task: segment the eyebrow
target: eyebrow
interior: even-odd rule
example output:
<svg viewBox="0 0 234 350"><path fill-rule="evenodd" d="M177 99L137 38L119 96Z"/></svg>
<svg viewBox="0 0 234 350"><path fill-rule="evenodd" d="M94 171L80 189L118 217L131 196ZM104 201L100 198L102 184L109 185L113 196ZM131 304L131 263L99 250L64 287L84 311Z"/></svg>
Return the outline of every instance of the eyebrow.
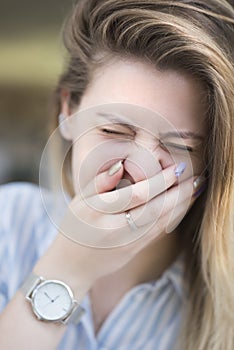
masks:
<svg viewBox="0 0 234 350"><path fill-rule="evenodd" d="M185 130L179 130L177 131L171 131L163 133L159 133L159 137L166 138L172 137L176 138L189 139L201 140L204 141L204 137L200 134L191 131ZM105 118L106 118L112 122L128 127L134 130L136 132L138 128L131 124L125 117L115 114L99 112L96 114Z"/></svg>
<svg viewBox="0 0 234 350"><path fill-rule="evenodd" d="M132 129L132 130L137 131L137 127L136 127L129 121L124 117L116 114L116 115L107 113L109 114L99 112L96 114L105 118L114 123L125 126Z"/></svg>

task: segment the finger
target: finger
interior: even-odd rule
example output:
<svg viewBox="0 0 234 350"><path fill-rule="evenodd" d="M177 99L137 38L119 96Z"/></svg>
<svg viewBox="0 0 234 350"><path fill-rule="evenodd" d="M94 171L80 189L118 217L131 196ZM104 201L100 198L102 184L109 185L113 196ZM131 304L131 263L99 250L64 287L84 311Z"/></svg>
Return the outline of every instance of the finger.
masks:
<svg viewBox="0 0 234 350"><path fill-rule="evenodd" d="M186 200L178 204L175 209L168 213L162 216L160 216L158 220L152 220L148 223L142 226L138 226L137 230L134 230L130 227L126 218L126 213L105 216L105 226L111 228L107 235L105 235L104 241L106 245L110 244L111 245L114 241L116 245L125 245L126 242L131 243L132 251L134 250L136 253L141 250L151 242L156 239L162 234L169 233L177 226L183 218L186 212L187 208L187 198Z"/></svg>
<svg viewBox="0 0 234 350"><path fill-rule="evenodd" d="M87 198L94 195L113 190L116 187L123 175L124 169L122 164L123 160L119 160L119 161L113 164L112 165L108 170L98 174L94 179L94 180L89 183L82 191L82 195L86 198Z"/></svg>
<svg viewBox="0 0 234 350"><path fill-rule="evenodd" d="M151 222L151 224L146 225L145 234L142 235L140 239L135 243L138 247L138 251L142 249L148 245L153 241L156 239L158 239L160 235L164 234L168 234L172 232L173 232L183 219L187 211L187 198L186 200L177 205L176 208L169 213L164 214L166 215L161 216L157 222ZM194 200L191 201L194 202Z"/></svg>
<svg viewBox="0 0 234 350"><path fill-rule="evenodd" d="M150 223L156 222L162 217L170 214L172 210L176 210L177 206L186 201L187 203L187 209L191 201L192 195L195 190L194 189L193 182L196 177L193 177L189 179L182 182L178 185L173 187L167 191L152 199L147 203L138 207L130 209L132 219L137 227L141 227ZM126 223L126 218L125 213L121 214L117 214L122 222L122 224Z"/></svg>
<svg viewBox="0 0 234 350"><path fill-rule="evenodd" d="M161 193L168 189L174 184L175 184L178 178L175 173L176 165L172 165L163 170L151 178L144 180L123 188L110 192L106 192L101 194L98 198L94 196L89 198L88 201L89 205L93 207L97 211L108 213L117 213L125 211L144 204Z"/></svg>
<svg viewBox="0 0 234 350"><path fill-rule="evenodd" d="M113 244L113 240L117 246L118 245L126 244L126 242L130 242L134 243L134 247L139 250L146 246L151 241L159 236L164 232L165 233L172 232L168 230L167 226L178 224L183 218L188 208L188 201L191 201L191 196L185 196L184 192L188 186L183 186L183 194L177 202L176 206L171 205L166 209L164 214L156 216L154 212L153 213L144 206L140 214L136 213L139 209L139 208L132 209L130 212L133 222L136 226L136 229L133 229L126 218L126 213L116 214L110 214L102 216L102 226L109 229L104 238L104 244L108 246L108 244ZM153 205L154 200L152 200L148 205ZM174 204L176 200L176 196L174 192Z"/></svg>

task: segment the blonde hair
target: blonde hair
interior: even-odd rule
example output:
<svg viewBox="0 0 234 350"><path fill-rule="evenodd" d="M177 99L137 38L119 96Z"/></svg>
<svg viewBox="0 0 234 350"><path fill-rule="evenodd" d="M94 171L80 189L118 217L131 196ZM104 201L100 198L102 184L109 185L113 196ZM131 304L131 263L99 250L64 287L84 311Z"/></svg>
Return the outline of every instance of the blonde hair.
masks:
<svg viewBox="0 0 234 350"><path fill-rule="evenodd" d="M184 307L184 316L178 341L178 350L234 350L234 253L233 240L234 228L233 215L234 193L234 139L233 135L234 119L234 10L229 1L221 0L194 1L186 0L81 0L74 7L64 30L64 40L68 53L67 67L60 79L57 90L57 112L60 108L59 96L62 89L69 90L71 97L71 105L78 105L92 79L93 72L99 65L103 65L112 56L133 57L151 62L160 70L173 69L188 73L201 81L205 88L208 103L207 118L209 129L206 146L208 184L206 192L198 199L179 226L183 235L186 252L186 277L189 282L189 298ZM66 162L68 169L71 161L69 152ZM70 194L74 190L70 184Z"/></svg>

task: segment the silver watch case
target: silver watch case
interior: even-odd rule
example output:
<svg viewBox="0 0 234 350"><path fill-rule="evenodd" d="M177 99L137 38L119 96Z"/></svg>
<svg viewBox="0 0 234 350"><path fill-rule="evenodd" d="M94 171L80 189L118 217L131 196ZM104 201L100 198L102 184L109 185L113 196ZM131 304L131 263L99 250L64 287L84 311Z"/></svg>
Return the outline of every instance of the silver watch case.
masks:
<svg viewBox="0 0 234 350"><path fill-rule="evenodd" d="M85 311L78 303L74 298L72 291L68 285L61 281L57 280L53 280L49 279L47 280L40 276L38 276L33 273L31 273L28 277L24 283L21 288L27 300L31 303L32 309L37 318L42 321L51 322L59 322L65 325L71 323L77 324L80 320ZM48 319L44 317L40 314L35 306L34 301L36 295L39 289L44 285L48 284L53 283L61 285L66 289L68 294L71 299L71 306L63 316L59 318L55 319Z"/></svg>

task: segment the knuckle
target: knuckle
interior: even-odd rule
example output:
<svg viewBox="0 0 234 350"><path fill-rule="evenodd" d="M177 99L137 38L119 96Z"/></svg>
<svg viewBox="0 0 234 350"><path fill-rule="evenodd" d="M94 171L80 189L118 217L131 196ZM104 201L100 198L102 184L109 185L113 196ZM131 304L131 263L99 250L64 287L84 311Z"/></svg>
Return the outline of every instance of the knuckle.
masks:
<svg viewBox="0 0 234 350"><path fill-rule="evenodd" d="M132 201L135 205L136 202L138 204L146 202L148 197L148 194L145 188L141 187L136 187L133 189L132 196Z"/></svg>

